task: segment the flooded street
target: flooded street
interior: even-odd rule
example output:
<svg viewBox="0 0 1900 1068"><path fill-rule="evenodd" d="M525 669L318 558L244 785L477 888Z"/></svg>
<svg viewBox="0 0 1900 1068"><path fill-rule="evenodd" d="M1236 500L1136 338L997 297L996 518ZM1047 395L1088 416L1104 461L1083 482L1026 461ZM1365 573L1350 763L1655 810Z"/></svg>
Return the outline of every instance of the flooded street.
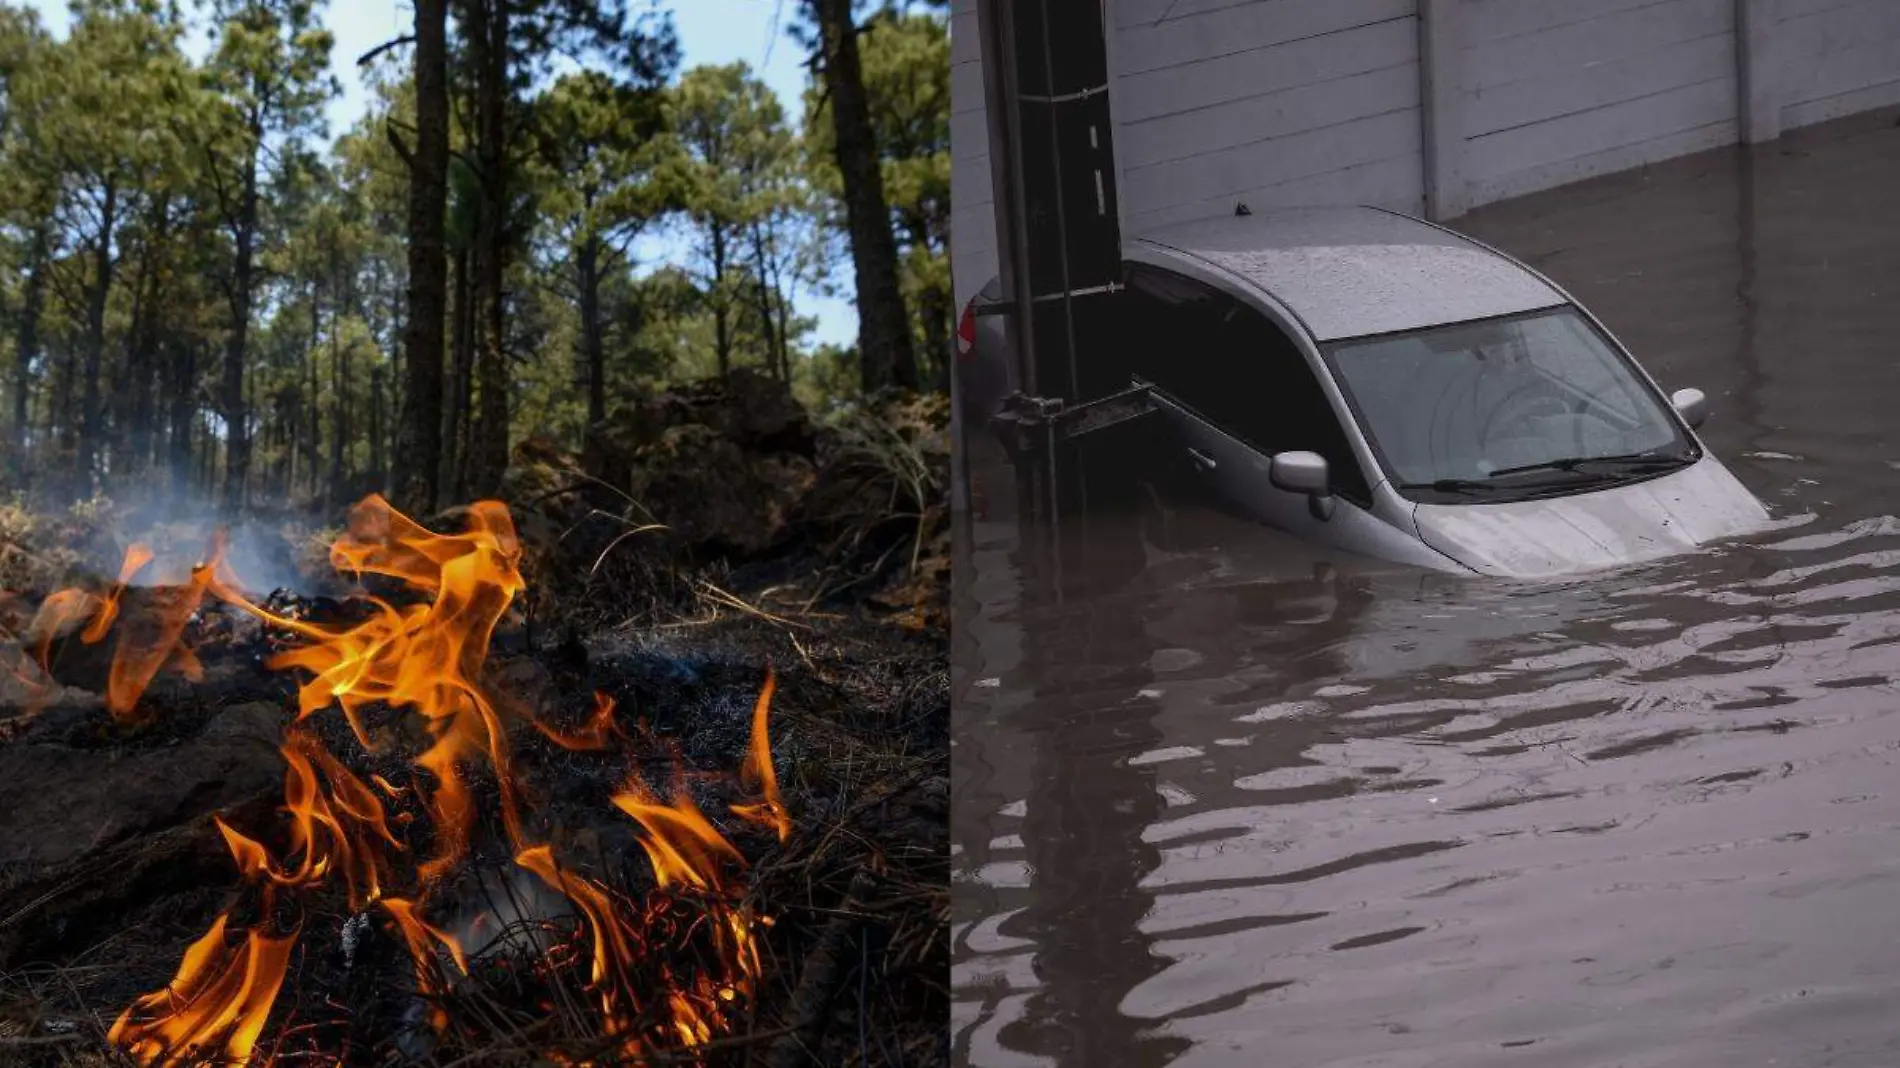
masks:
<svg viewBox="0 0 1900 1068"><path fill-rule="evenodd" d="M1713 402L1704 440L1780 521L1748 544L1593 579L1531 585L1437 576L1332 555L1189 503L1135 499L1067 518L1059 534L1018 529L993 461L958 548L954 660L955 1051L980 1066L1635 1066L1900 1064L1900 201L1900 116L1890 110L1796 131L1753 155L1729 148L1481 210L1454 224L1542 268L1594 310L1668 390L1695 385Z"/></svg>

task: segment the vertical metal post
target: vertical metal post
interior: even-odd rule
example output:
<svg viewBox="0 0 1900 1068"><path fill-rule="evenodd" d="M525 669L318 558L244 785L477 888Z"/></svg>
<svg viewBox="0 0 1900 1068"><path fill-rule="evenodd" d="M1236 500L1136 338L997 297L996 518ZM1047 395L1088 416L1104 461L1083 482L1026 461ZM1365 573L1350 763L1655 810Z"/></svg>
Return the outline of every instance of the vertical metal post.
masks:
<svg viewBox="0 0 1900 1068"><path fill-rule="evenodd" d="M969 475L968 460L964 446L965 436L964 404L958 368L961 360L954 350L946 354L949 362L950 412L949 442L950 450L950 508L953 517L963 514L969 509Z"/></svg>
<svg viewBox="0 0 1900 1068"><path fill-rule="evenodd" d="M1012 0L977 0L978 26L982 53L998 263L998 278L1004 304L1004 342L1016 361L1015 388L1032 396L1038 392L1034 347L1033 310L1028 295L1029 287L1024 192L1021 162L1020 124L1015 105L1017 98Z"/></svg>
<svg viewBox="0 0 1900 1068"><path fill-rule="evenodd" d="M1070 399L1079 399L1079 377L1076 366L1077 346L1067 207L1063 193L1063 155L1061 145L1062 125L1058 118L1062 103L1055 79L1055 59L1052 42L1055 27L1050 17L1048 0L1033 0L1036 6L1034 14L1041 26L1042 58L1042 80L1040 104L1048 110L1047 122L1050 157L1056 194L1053 198L1056 228L1057 246L1061 251L1058 261L1061 311L1064 331L1068 376L1065 393ZM1013 105L1019 108L1023 99L1019 96Z"/></svg>

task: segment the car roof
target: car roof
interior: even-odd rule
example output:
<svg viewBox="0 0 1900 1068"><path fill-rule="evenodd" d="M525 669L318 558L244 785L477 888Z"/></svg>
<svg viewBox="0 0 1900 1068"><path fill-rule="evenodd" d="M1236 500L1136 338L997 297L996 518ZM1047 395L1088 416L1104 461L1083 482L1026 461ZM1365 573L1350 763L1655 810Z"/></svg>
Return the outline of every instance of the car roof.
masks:
<svg viewBox="0 0 1900 1068"><path fill-rule="evenodd" d="M1324 341L1407 330L1542 309L1566 303L1564 295L1526 268L1464 237L1405 215L1369 207L1286 209L1192 221L1142 233L1132 241L1189 255L1226 270L1270 294L1297 316L1317 340Z"/></svg>

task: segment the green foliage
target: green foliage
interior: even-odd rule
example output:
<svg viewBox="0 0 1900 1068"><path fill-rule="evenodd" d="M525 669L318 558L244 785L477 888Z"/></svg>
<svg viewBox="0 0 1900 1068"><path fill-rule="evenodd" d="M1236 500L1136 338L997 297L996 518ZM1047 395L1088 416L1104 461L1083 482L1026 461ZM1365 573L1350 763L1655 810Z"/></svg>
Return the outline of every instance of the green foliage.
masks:
<svg viewBox="0 0 1900 1068"><path fill-rule="evenodd" d="M755 285L773 288L773 265L779 265L781 296L797 279L790 266L797 261L798 222L808 203L794 166L796 140L776 95L742 63L690 69L669 95L666 110L672 146L662 172L675 204L681 207L693 253L691 266L713 319L716 370L735 361L740 354L751 354L749 361L774 367L780 357L768 335L776 324L747 297ZM756 316L748 327L743 319Z"/></svg>
<svg viewBox="0 0 1900 1068"><path fill-rule="evenodd" d="M933 11L910 12L885 9L864 22L860 37L860 57L881 163L882 180L901 257L902 283L920 352L941 371L950 335L953 298L948 260L951 207L949 44L947 19ZM829 199L829 223L840 235L844 232L840 177L833 159L832 123L822 85L815 82L805 93L806 165L812 185Z"/></svg>
<svg viewBox="0 0 1900 1068"><path fill-rule="evenodd" d="M858 374L855 348L826 344L820 346L796 366L793 382L794 396L821 420L829 420L851 408L857 393Z"/></svg>
<svg viewBox="0 0 1900 1068"><path fill-rule="evenodd" d="M320 0L200 0L188 17L175 0L76 0L68 30L50 34L32 7L0 0L0 453L0 486L86 500L101 486L117 500L176 493L215 498L224 473L227 349L240 348L252 500L323 504L384 483L403 458L393 455L407 301L409 172L416 116L406 48L394 48L369 67L370 112L332 141L323 116L339 89L329 69L334 44ZM610 399L744 364L787 376L812 407L829 410L856 394L855 350L811 344L814 321L798 304L826 284L843 250L828 132L816 95L807 99L802 133L773 92L743 63L676 72L678 47L659 7L587 0L528 0L511 4L510 163L505 347L511 372L511 440L538 436L572 448L585 434L595 368ZM912 307L947 289L948 41L942 16L885 14L869 20L865 60ZM480 200L468 41L453 41L447 256L455 266L476 246ZM450 345L466 308L450 292ZM557 73L555 52L585 60ZM441 432L467 435L452 413ZM468 405L451 380L444 396ZM475 0L452 5L459 22Z"/></svg>

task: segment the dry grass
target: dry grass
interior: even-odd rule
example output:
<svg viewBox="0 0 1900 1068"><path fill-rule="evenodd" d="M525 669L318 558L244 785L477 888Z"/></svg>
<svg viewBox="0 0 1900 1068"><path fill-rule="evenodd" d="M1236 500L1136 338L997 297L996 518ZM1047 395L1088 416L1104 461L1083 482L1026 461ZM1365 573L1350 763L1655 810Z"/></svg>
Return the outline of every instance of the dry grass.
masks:
<svg viewBox="0 0 1900 1068"><path fill-rule="evenodd" d="M762 1066L948 1064L948 695L946 631L904 632L865 605L865 592L929 574L943 522L945 456L940 422L923 401L911 412L855 413L838 422L824 450L823 475L795 523L798 541L778 576L764 580L720 560L687 561L642 504L621 494L606 508L578 504L579 472L550 472L537 505L517 500L528 586L510 656L544 657L560 642L614 636L711 651L725 663L780 669L772 726L782 785L798 826L787 842L751 842L746 904L776 921L762 944L766 975L742 1024L697 1053L643 1062ZM0 1065L123 1067L103 1041L128 983L171 968L216 888L199 886L185 905L115 900L111 891L83 893L88 908L122 909L141 932L46 965L0 974ZM478 955L486 964L448 994L454 1024L434 1049L400 1051L385 1017L372 1048L353 1048L348 1064L506 1065L542 1063L551 1046L583 1054L603 1042L581 968L523 969L503 938ZM283 1067L331 1063L297 1055L297 1049L335 1048L337 998L355 1004L414 1005L405 965L383 969L385 988L342 994L334 964L321 963L345 917L341 902L310 901L308 919L326 934L310 933L268 1034L284 1044ZM7 573L6 545L64 545L57 520L0 509L0 577ZM573 928L560 920L509 927L508 937L568 938ZM45 576L77 562L20 558L23 577L45 587ZM599 875L628 897L642 892L619 872ZM112 878L88 865L87 878Z"/></svg>

